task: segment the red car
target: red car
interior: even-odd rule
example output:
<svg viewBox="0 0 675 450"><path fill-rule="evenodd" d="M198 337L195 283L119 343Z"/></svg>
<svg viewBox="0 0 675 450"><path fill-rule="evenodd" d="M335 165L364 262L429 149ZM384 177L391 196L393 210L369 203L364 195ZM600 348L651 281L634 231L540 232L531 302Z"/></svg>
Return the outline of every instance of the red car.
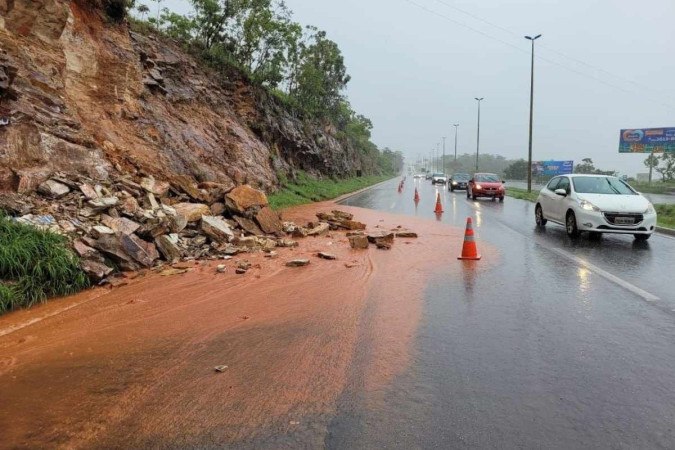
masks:
<svg viewBox="0 0 675 450"><path fill-rule="evenodd" d="M471 198L475 200L479 197L490 197L494 199L498 198L500 202L504 200L505 193L504 182L496 174L488 173L476 173L469 181L467 192L467 198Z"/></svg>

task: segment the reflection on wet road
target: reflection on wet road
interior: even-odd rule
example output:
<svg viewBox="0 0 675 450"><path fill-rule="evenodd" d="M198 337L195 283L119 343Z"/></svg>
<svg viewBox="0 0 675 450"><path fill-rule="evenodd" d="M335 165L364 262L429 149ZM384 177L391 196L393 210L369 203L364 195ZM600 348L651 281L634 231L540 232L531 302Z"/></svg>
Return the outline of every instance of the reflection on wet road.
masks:
<svg viewBox="0 0 675 450"><path fill-rule="evenodd" d="M543 230L535 229L532 203L508 198L503 204L489 200L469 201L462 190L453 194L438 186L445 212L440 221L462 228L468 216L473 216L479 244L487 242L499 250L498 261L460 262L455 259L460 249L448 248L448 263L439 269L425 291L424 319L415 338L415 351L410 367L387 389L384 406L370 407L366 398L341 403L326 443L335 448L670 448L675 445L675 345L675 290L672 278L675 265L675 239L655 234L647 243L635 243L631 236L606 236L594 241L585 236L570 241L563 228L550 224ZM436 189L426 181L417 182L422 201L416 206L413 200L413 178L408 178L403 194L396 193L396 180L345 200L345 204L434 219L433 208Z"/></svg>

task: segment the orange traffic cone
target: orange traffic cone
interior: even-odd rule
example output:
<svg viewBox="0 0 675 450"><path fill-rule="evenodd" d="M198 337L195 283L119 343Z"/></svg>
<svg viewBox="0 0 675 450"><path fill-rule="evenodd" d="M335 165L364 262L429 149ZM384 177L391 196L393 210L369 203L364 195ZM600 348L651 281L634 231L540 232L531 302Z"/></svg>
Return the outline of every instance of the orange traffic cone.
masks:
<svg viewBox="0 0 675 450"><path fill-rule="evenodd" d="M478 254L473 228L471 216L467 220L464 241L461 256L458 257L459 260L480 260L482 256Z"/></svg>
<svg viewBox="0 0 675 450"><path fill-rule="evenodd" d="M420 201L419 192L418 194L418 190L419 189L415 188L414 199L415 202L419 202Z"/></svg>
<svg viewBox="0 0 675 450"><path fill-rule="evenodd" d="M401 193L402 191L402 187L403 187L402 183L399 183L398 188L398 192Z"/></svg>
<svg viewBox="0 0 675 450"><path fill-rule="evenodd" d="M439 214L443 213L443 210L441 202L440 193L437 193L437 198L434 212L437 214Z"/></svg>

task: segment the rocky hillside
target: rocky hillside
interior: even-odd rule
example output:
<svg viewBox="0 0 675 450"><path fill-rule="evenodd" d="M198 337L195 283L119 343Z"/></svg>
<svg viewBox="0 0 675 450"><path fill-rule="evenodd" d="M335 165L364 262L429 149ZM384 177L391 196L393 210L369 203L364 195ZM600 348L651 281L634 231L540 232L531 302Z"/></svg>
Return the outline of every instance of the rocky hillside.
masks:
<svg viewBox="0 0 675 450"><path fill-rule="evenodd" d="M253 87L241 76L235 75L224 81L196 62L176 45L132 32L124 21L114 22L105 7L94 6L90 0L0 0L0 192L31 192L55 174L79 176L104 183L114 177L129 176L137 180L146 175L192 191L200 183L217 183L226 190L245 183L269 192L279 185L279 175L292 177L294 170L300 169L317 174L355 175L359 170L366 174L376 169L357 152L339 141L331 127L320 127L306 123L292 115L261 89Z"/></svg>

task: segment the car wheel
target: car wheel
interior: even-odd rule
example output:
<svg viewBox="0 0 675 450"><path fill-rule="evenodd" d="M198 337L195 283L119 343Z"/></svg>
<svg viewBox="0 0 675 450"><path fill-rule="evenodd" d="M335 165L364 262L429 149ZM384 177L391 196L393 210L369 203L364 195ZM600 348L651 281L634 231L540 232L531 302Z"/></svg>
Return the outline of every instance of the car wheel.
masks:
<svg viewBox="0 0 675 450"><path fill-rule="evenodd" d="M467 188L466 192L466 196L468 200L470 197L470 192Z"/></svg>
<svg viewBox="0 0 675 450"><path fill-rule="evenodd" d="M472 194L472 198L475 202L477 199L477 195L473 193Z"/></svg>
<svg viewBox="0 0 675 450"><path fill-rule="evenodd" d="M535 208L535 219L537 226L542 227L546 225L547 221L547 219L545 219L543 215L543 211L540 204L537 204Z"/></svg>
<svg viewBox="0 0 675 450"><path fill-rule="evenodd" d="M577 224L576 217L573 211L568 211L566 218L566 231L568 236L574 238L578 237L580 233L578 229Z"/></svg>
<svg viewBox="0 0 675 450"><path fill-rule="evenodd" d="M634 239L637 241L644 241L648 240L651 236L652 235L646 234L634 234Z"/></svg>
<svg viewBox="0 0 675 450"><path fill-rule="evenodd" d="M589 235L589 239L594 240L600 240L602 236L602 233L598 232L590 232Z"/></svg>
<svg viewBox="0 0 675 450"><path fill-rule="evenodd" d="M502 202L504 202L504 196L500 196L502 197L499 197L499 201Z"/></svg>

